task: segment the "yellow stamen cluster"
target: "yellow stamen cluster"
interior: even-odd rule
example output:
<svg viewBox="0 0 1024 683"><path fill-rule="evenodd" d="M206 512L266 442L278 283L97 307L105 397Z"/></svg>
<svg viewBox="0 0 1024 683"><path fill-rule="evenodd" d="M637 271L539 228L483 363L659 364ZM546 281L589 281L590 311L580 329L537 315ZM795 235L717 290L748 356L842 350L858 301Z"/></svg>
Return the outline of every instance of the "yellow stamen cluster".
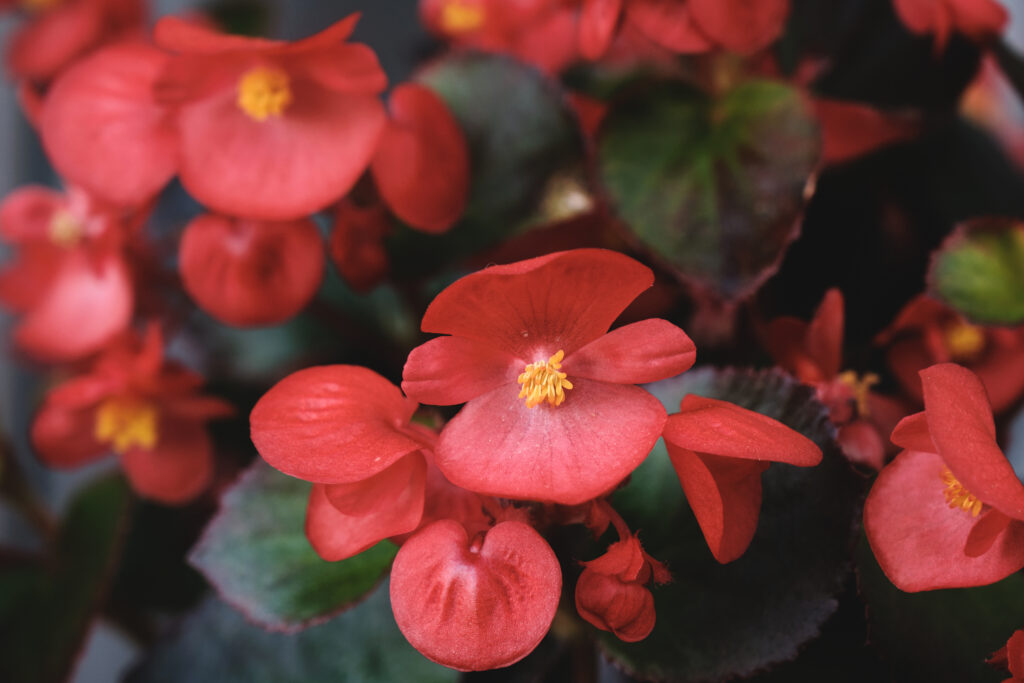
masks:
<svg viewBox="0 0 1024 683"><path fill-rule="evenodd" d="M984 331L981 327L960 321L944 330L943 337L945 345L951 356L954 360L966 360L977 356L984 348L986 339Z"/></svg>
<svg viewBox="0 0 1024 683"><path fill-rule="evenodd" d="M58 210L51 218L48 228L48 235L51 241L58 246L68 248L76 246L81 240L84 235L84 229L81 223L67 210Z"/></svg>
<svg viewBox="0 0 1024 683"><path fill-rule="evenodd" d="M519 375L517 382L523 386L518 398L525 398L527 407L532 408L546 401L553 406L561 405L565 399L565 391L573 388L572 383L566 379L567 375L561 371L561 363L564 357L564 351L560 350L545 361L540 361L527 365L523 373Z"/></svg>
<svg viewBox="0 0 1024 683"><path fill-rule="evenodd" d="M941 474L943 482L946 486L944 493L947 502L950 508L958 508L970 512L972 516L978 516L982 509L983 505L982 501L968 491L955 477L948 467L944 467Z"/></svg>
<svg viewBox="0 0 1024 683"><path fill-rule="evenodd" d="M477 30L483 25L485 18L484 8L478 4L469 3L462 0L450 0L443 7L440 17L440 25L443 31L448 34L456 34L467 33Z"/></svg>
<svg viewBox="0 0 1024 683"><path fill-rule="evenodd" d="M292 102L293 98L288 74L280 68L261 67L251 69L245 73L239 81L237 89L237 104L241 110L254 120L262 122L271 117L281 116Z"/></svg>
<svg viewBox="0 0 1024 683"><path fill-rule="evenodd" d="M157 419L158 415L156 407L147 401L131 397L116 397L105 400L97 409L94 428L94 435L97 441L110 443L113 450L118 453L123 453L134 447L150 450L155 447L158 439Z"/></svg>
<svg viewBox="0 0 1024 683"><path fill-rule="evenodd" d="M863 377L859 377L855 371L848 370L841 373L838 377L839 381L849 387L853 393L857 408L858 416L865 417L870 414L870 410L868 400L870 392L870 388L880 382L879 376L874 373L866 373Z"/></svg>

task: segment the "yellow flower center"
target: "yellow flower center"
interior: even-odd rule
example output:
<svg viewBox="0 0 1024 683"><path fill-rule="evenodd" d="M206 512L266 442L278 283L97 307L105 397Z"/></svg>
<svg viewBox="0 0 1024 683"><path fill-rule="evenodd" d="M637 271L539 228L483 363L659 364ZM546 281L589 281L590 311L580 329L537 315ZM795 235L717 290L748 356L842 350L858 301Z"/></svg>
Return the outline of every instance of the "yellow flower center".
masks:
<svg viewBox="0 0 1024 683"><path fill-rule="evenodd" d="M574 387L571 382L566 379L566 373L560 371L564 354L564 350L560 350L545 361L540 361L527 365L524 372L520 374L517 381L522 387L518 398L525 398L527 407L532 408L546 401L553 406L557 406L563 403L565 399L565 390L570 390Z"/></svg>
<svg viewBox="0 0 1024 683"><path fill-rule="evenodd" d="M483 25L485 18L485 12L483 6L461 0L452 0L444 4L440 18L440 24L443 31L449 34L456 34L467 33L477 30Z"/></svg>
<svg viewBox="0 0 1024 683"><path fill-rule="evenodd" d="M879 376L874 373L867 373L862 377L858 376L856 371L848 370L841 373L838 377L839 381L846 385L852 391L859 416L864 417L868 416L870 412L868 400L870 392L870 388L880 382Z"/></svg>
<svg viewBox="0 0 1024 683"><path fill-rule="evenodd" d="M58 246L68 248L76 246L81 240L84 235L84 229L81 223L68 211L63 209L55 212L51 218L48 228L48 235L51 241Z"/></svg>
<svg viewBox="0 0 1024 683"><path fill-rule="evenodd" d="M970 359L978 355L984 348L986 339L984 331L981 327L961 321L945 329L943 336L946 347L954 360L963 360Z"/></svg>
<svg viewBox="0 0 1024 683"><path fill-rule="evenodd" d="M954 509L957 508L970 512L972 516L978 516L982 509L983 504L982 501L968 491L955 477L948 467L944 467L941 474L942 480L946 487L944 494L949 507Z"/></svg>
<svg viewBox="0 0 1024 683"><path fill-rule="evenodd" d="M159 413L154 405L146 401L131 397L116 397L105 400L97 410L94 428L94 437L101 442L109 442L116 453L123 453L134 447L138 447L149 450L155 447L158 439L157 417Z"/></svg>
<svg viewBox="0 0 1024 683"><path fill-rule="evenodd" d="M239 81L237 91L237 104L241 110L254 120L262 122L271 117L281 116L293 100L289 76L285 71L279 68L256 67L246 72Z"/></svg>

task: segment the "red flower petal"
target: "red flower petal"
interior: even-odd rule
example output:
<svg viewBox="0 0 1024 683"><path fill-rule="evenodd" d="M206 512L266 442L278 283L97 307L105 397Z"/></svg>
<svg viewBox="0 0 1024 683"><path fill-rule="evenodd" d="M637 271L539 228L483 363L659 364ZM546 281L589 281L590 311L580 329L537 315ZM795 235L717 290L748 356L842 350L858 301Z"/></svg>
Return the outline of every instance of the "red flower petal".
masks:
<svg viewBox="0 0 1024 683"><path fill-rule="evenodd" d="M543 639L554 617L561 593L561 569L555 555L544 539L528 525L518 522L503 522L492 528L480 542L469 538L460 523L445 519L425 528L404 544L395 559L391 576L390 592L395 619L403 634L414 647L431 660L458 670L483 670L507 666L523 658Z"/></svg>
<svg viewBox="0 0 1024 683"><path fill-rule="evenodd" d="M707 36L694 21L690 3L677 0L632 0L627 6L627 21L649 39L665 48L678 53L700 53L712 49L713 45Z"/></svg>
<svg viewBox="0 0 1024 683"><path fill-rule="evenodd" d="M946 487L942 475L945 464L938 455L914 451L904 451L879 474L865 502L864 523L868 539L880 566L892 583L902 590L912 592L942 588L981 586L996 582L1024 567L1024 524L1012 523L993 543L987 552L973 559L964 553L968 538L977 520L969 512L948 506L944 493Z"/></svg>
<svg viewBox="0 0 1024 683"><path fill-rule="evenodd" d="M616 578L585 568L577 582L575 592L575 605L580 616L599 629L612 632L623 642L637 642L647 637L654 628L656 617L653 597L648 589L639 584L622 582Z"/></svg>
<svg viewBox="0 0 1024 683"><path fill-rule="evenodd" d="M176 136L165 109L154 101L153 87L168 58L164 53L141 43L124 43L105 48L76 64L58 79L46 97L41 117L41 134L48 156L60 173L99 197L121 206L138 206L151 198L171 179L176 169Z"/></svg>
<svg viewBox="0 0 1024 683"><path fill-rule="evenodd" d="M427 88L414 83L407 83L394 88L389 101L392 119L384 130L373 158L371 169L382 198L396 215L412 227L431 233L441 233L450 228L462 214L468 198L469 176L469 152L464 135L444 101Z"/></svg>
<svg viewBox="0 0 1024 683"><path fill-rule="evenodd" d="M33 17L11 36L7 52L8 69L19 78L37 81L48 81L101 40L104 30L104 19L99 2L68 2Z"/></svg>
<svg viewBox="0 0 1024 683"><path fill-rule="evenodd" d="M43 186L28 185L17 189L6 196L0 206L0 235L6 243L17 244L39 240L49 240L50 223L55 213L67 205L67 201L62 194Z"/></svg>
<svg viewBox="0 0 1024 683"><path fill-rule="evenodd" d="M653 382L680 374L692 367L696 357L696 346L683 330L667 321L659 319L648 319L620 327L594 340L565 359L563 369L571 378L580 377L621 384L635 384Z"/></svg>
<svg viewBox="0 0 1024 683"><path fill-rule="evenodd" d="M904 449L934 453L938 452L931 438L925 413L923 411L906 417L898 423L890 438L893 443Z"/></svg>
<svg viewBox="0 0 1024 683"><path fill-rule="evenodd" d="M1010 17L1005 7L995 0L947 0L956 29L977 41L981 41L1000 35L1005 29Z"/></svg>
<svg viewBox="0 0 1024 683"><path fill-rule="evenodd" d="M269 464L291 476L319 483L345 483L363 480L384 470L404 455L418 449L423 445L402 430L416 409L416 403L406 399L396 387L375 372L358 366L333 365L309 368L293 373L276 384L258 401L251 414L251 437L260 454Z"/></svg>
<svg viewBox="0 0 1024 683"><path fill-rule="evenodd" d="M41 460L50 467L75 468L102 457L108 452L108 448L94 439L95 411L90 407L67 407L48 395L31 424L31 439L33 448Z"/></svg>
<svg viewBox="0 0 1024 683"><path fill-rule="evenodd" d="M193 54L212 54L234 50L255 50L280 47L286 44L282 41L270 40L222 33L203 23L174 16L167 16L160 19L155 25L153 35L155 43L161 48L174 52Z"/></svg>
<svg viewBox="0 0 1024 683"><path fill-rule="evenodd" d="M1013 520L995 509L990 509L981 516L970 530L964 548L964 553L969 557L978 557L989 551L998 536L1003 533Z"/></svg>
<svg viewBox="0 0 1024 683"><path fill-rule="evenodd" d="M996 443L995 430L991 409L983 386L975 374L958 365L947 363L933 366L921 371L927 421L930 434L939 454L962 485L985 503L1016 519L1024 520L1024 488L1006 457Z"/></svg>
<svg viewBox="0 0 1024 683"><path fill-rule="evenodd" d="M1012 406L1024 392L1024 332L1017 330L1019 338L1016 343L1004 345L990 339L989 349L981 360L968 366L976 373L984 385L990 399L993 411L999 413Z"/></svg>
<svg viewBox="0 0 1024 683"><path fill-rule="evenodd" d="M827 164L837 164L857 158L894 143L912 138L921 130L921 123L915 118L890 114L870 106L850 101L813 98L814 113L822 128L823 148L823 161Z"/></svg>
<svg viewBox="0 0 1024 683"><path fill-rule="evenodd" d="M436 451L437 465L452 483L480 493L509 498L537 500L572 505L581 503L609 491L641 463L655 443L666 419L662 404L642 388L581 379L566 394L566 401L556 408L546 404L527 409L524 399L518 398L518 384L505 385L468 402L442 432Z"/></svg>
<svg viewBox="0 0 1024 683"><path fill-rule="evenodd" d="M866 419L859 419L838 427L838 441L844 455L850 462L869 467L877 471L882 469L885 463L885 445L876 427Z"/></svg>
<svg viewBox="0 0 1024 683"><path fill-rule="evenodd" d="M456 405L480 396L500 386L514 382L523 369L522 362L505 352L465 338L445 336L433 339L413 349L409 355L403 370L402 390L411 398L421 403L433 405Z"/></svg>
<svg viewBox="0 0 1024 683"><path fill-rule="evenodd" d="M689 0L688 4L694 20L701 30L715 42L730 50L744 54L752 53L767 47L781 35L790 11L789 0Z"/></svg>
<svg viewBox="0 0 1024 683"><path fill-rule="evenodd" d="M184 287L203 309L223 321L236 326L267 325L282 322L297 314L315 294L323 277L324 244L315 224L308 219L279 222L254 221L204 214L190 222L182 235L179 263Z"/></svg>
<svg viewBox="0 0 1024 683"><path fill-rule="evenodd" d="M834 288L827 291L813 318L808 327L805 345L808 353L820 369L824 379L830 379L839 373L842 362L842 348L844 329L844 302L840 290Z"/></svg>
<svg viewBox="0 0 1024 683"><path fill-rule="evenodd" d="M611 43L622 12L623 0L583 0L579 21L579 35L578 40L580 53L587 59L595 60L601 57L607 50Z"/></svg>
<svg viewBox="0 0 1024 683"><path fill-rule="evenodd" d="M376 94L386 89L388 81L375 52L364 44L339 44L291 55L281 61L288 71L302 77L308 78L324 88L341 93L356 94Z"/></svg>
<svg viewBox="0 0 1024 683"><path fill-rule="evenodd" d="M156 447L151 450L132 448L121 457L122 466L134 490L143 496L166 504L179 504L189 502L208 487L213 477L213 455L211 443L203 425L199 422L182 420L161 420L159 438Z"/></svg>
<svg viewBox="0 0 1024 683"><path fill-rule="evenodd" d="M426 462L421 454L413 453L399 460L387 469L368 479L348 484L314 485L310 495L305 526L307 537L318 554L326 561L339 561L355 555L389 537L409 532L417 528L423 515L426 474Z"/></svg>
<svg viewBox="0 0 1024 683"><path fill-rule="evenodd" d="M56 278L63 262L63 250L54 244L35 242L21 246L13 260L5 264L0 273L0 303L13 312L24 313L38 306L45 297L47 289Z"/></svg>
<svg viewBox="0 0 1024 683"><path fill-rule="evenodd" d="M422 322L422 331L460 336L484 342L531 362L563 350L566 356L605 333L621 312L642 292L653 284L653 274L649 268L622 254L601 249L576 249L500 266L493 266L461 278L439 294L428 307Z"/></svg>
<svg viewBox="0 0 1024 683"><path fill-rule="evenodd" d="M354 289L361 292L369 290L383 280L389 268L389 261L383 240L391 229L392 219L381 204L375 203L368 206L360 206L346 197L338 205L329 244L330 257L342 278Z"/></svg>

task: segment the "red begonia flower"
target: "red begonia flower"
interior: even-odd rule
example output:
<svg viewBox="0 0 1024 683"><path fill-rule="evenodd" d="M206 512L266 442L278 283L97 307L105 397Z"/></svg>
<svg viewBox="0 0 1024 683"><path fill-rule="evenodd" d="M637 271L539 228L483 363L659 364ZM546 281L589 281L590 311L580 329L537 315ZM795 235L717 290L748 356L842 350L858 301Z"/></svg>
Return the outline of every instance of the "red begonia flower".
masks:
<svg viewBox="0 0 1024 683"><path fill-rule="evenodd" d="M1006 645L992 655L988 661L990 665L1009 670L1011 678L1004 680L1003 683L1024 683L1024 629L1018 629L1009 639Z"/></svg>
<svg viewBox="0 0 1024 683"><path fill-rule="evenodd" d="M756 531L762 497L761 475L773 461L804 467L818 465L823 453L811 440L773 419L730 403L690 394L683 399L680 412L669 417L663 434L671 461L713 555L721 563L731 562L744 554Z"/></svg>
<svg viewBox="0 0 1024 683"><path fill-rule="evenodd" d="M689 10L696 24L714 43L734 52L749 54L767 47L781 35L790 11L790 0L688 0Z"/></svg>
<svg viewBox="0 0 1024 683"><path fill-rule="evenodd" d="M325 247L315 223L308 219L274 222L235 219L213 214L203 214L189 223L181 238L179 264L184 287L201 308L222 321L239 326L269 325L284 321L297 314L312 298L322 281Z"/></svg>
<svg viewBox="0 0 1024 683"><path fill-rule="evenodd" d="M697 351L683 330L663 320L645 320L607 331L628 304L654 282L651 270L623 254L597 249L577 249L483 270L460 279L440 293L428 307L421 326L425 332L445 334L411 351L404 370L402 387L412 399L437 405L467 404L443 429L436 450L437 467L457 486L488 495L574 505L595 497L614 487L644 460L664 426L665 410L647 391L633 385L675 376L692 366Z"/></svg>
<svg viewBox="0 0 1024 683"><path fill-rule="evenodd" d="M531 652L546 634L555 615L561 593L561 569L557 559L545 540L529 525L515 521L501 522L485 533L470 537L461 523L443 519L421 530L403 545L395 559L391 574L390 593L395 620L408 641L428 659L461 671L492 669L511 665Z"/></svg>
<svg viewBox="0 0 1024 683"><path fill-rule="evenodd" d="M606 52L614 37L616 29L620 20L625 0L582 0L579 22L579 48L581 55L587 59L594 60L599 58Z"/></svg>
<svg viewBox="0 0 1024 683"><path fill-rule="evenodd" d="M20 4L28 10L30 19L11 36L6 55L8 69L16 78L42 82L49 81L71 63L103 44L116 41L141 31L145 18L145 9L142 0L23 0Z"/></svg>
<svg viewBox="0 0 1024 683"><path fill-rule="evenodd" d="M429 233L441 233L451 227L461 215L467 202L469 182L469 151L460 127L443 100L426 87L413 83L407 83L394 88L389 101L391 118L382 135L372 161L371 170L381 196L393 213L410 226Z"/></svg>
<svg viewBox="0 0 1024 683"><path fill-rule="evenodd" d="M995 0L893 0L895 10L899 18L910 31L920 34L934 34L936 50L943 51L953 31L961 33L978 42L983 42L1002 34L1008 21L1009 16L1005 8Z"/></svg>
<svg viewBox="0 0 1024 683"><path fill-rule="evenodd" d="M162 339L157 327L151 327L143 339L131 334L109 347L92 365L88 371L65 382L48 393L33 423L31 433L33 445L41 460L52 467L77 467L112 451L120 455L122 466L133 488L142 496L170 504L187 502L208 486L213 474L212 446L204 428L204 421L229 414L232 408L224 402L196 394L203 378L181 366L162 358Z"/></svg>
<svg viewBox="0 0 1024 683"><path fill-rule="evenodd" d="M360 482L384 471L404 456L431 445L420 430L408 423L418 405L414 401L406 398L397 387L373 371L359 366L331 365L304 369L287 376L260 398L251 413L251 437L260 455L272 466L291 476L322 484L338 484Z"/></svg>
<svg viewBox="0 0 1024 683"><path fill-rule="evenodd" d="M43 187L29 186L13 192L0 205L0 239L18 248L15 259L0 272L0 301L22 316L14 332L15 343L29 355L44 361L66 361L80 359L97 351L129 325L134 303L132 280L122 252L123 227L119 214L97 203L82 191L71 190L66 196Z"/></svg>
<svg viewBox="0 0 1024 683"><path fill-rule="evenodd" d="M329 253L331 260L344 280L356 291L364 292L371 289L384 279L389 269L389 259L382 240L391 230L391 218L382 204L376 202L363 206L347 198L341 201L336 209L329 245Z"/></svg>
<svg viewBox="0 0 1024 683"><path fill-rule="evenodd" d="M823 148L822 157L825 164L838 164L855 159L892 144L911 139L921 131L921 123L918 117L910 114L888 113L862 103L820 98L812 99L815 114L822 131Z"/></svg>
<svg viewBox="0 0 1024 683"><path fill-rule="evenodd" d="M991 409L981 381L970 370L947 362L921 371L926 411L905 418L892 433L893 442L906 449L880 473L865 502L864 523L868 539L883 571L898 588L912 592L941 588L979 586L995 582L1024 567L1024 488L996 443Z"/></svg>
<svg viewBox="0 0 1024 683"><path fill-rule="evenodd" d="M685 54L706 52L714 48L714 42L695 22L692 9L692 3L688 0L629 0L626 6L626 22L651 41L673 52Z"/></svg>
<svg viewBox="0 0 1024 683"><path fill-rule="evenodd" d="M179 172L182 183L200 202L221 213L260 220L287 220L318 211L345 194L368 166L387 118L376 94L386 87L386 78L373 51L363 45L342 43L351 33L358 16L353 15L309 38L292 43L224 35L174 17L163 18L156 26L155 39L160 46L175 53L161 75L156 89L161 102L174 106L179 134Z"/></svg>
<svg viewBox="0 0 1024 683"><path fill-rule="evenodd" d="M1024 392L1024 326L1013 328L987 327L970 324L953 309L925 295L921 295L912 300L899 314L893 324L879 335L876 341L887 346L887 360L890 368L906 393L919 402L922 398L922 388L918 372L936 363L955 362L969 368L978 375L985 387L994 411L998 413L1012 405Z"/></svg>
<svg viewBox="0 0 1024 683"><path fill-rule="evenodd" d="M167 109L155 101L152 88L169 58L162 52L139 41L108 46L74 65L56 81L44 100L40 118L40 133L49 158L60 173L104 200L122 206L140 206L156 195L176 172L176 135Z"/></svg>

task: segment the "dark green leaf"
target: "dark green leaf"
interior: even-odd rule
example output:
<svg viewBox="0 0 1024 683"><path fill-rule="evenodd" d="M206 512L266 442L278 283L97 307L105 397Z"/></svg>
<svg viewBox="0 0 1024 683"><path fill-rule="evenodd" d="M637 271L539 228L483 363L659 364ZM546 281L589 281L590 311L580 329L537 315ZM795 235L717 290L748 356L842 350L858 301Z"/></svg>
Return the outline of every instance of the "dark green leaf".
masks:
<svg viewBox="0 0 1024 683"><path fill-rule="evenodd" d="M391 613L388 590L385 584L364 602L329 622L292 634L267 632L246 620L244 616L215 598L208 599L180 625L177 635L157 646L150 656L128 680L132 683L317 683L334 681L349 683L391 683L395 681L446 683L457 681L458 674L425 659L408 644L397 628Z"/></svg>
<svg viewBox="0 0 1024 683"><path fill-rule="evenodd" d="M795 90L772 81L745 82L716 102L696 91L680 85L645 90L643 96L615 106L602 129L600 144L600 173L618 211L640 241L684 276L732 300L753 292L776 267L784 251L797 234L808 181L818 159L820 142L818 130Z"/></svg>
<svg viewBox="0 0 1024 683"><path fill-rule="evenodd" d="M297 629L329 617L360 599L374 587L388 569L397 551L394 545L386 541L350 559L333 563L322 560L311 547L304 533L305 513L310 487L308 483L282 474L258 460L223 497L221 510L212 521L190 556L191 563L209 579L225 600L244 612L252 621L277 630Z"/></svg>
<svg viewBox="0 0 1024 683"><path fill-rule="evenodd" d="M1010 219L979 219L960 227L934 255L929 273L929 283L932 292L972 320L981 324L1012 325L1024 323L1024 223Z"/></svg>
<svg viewBox="0 0 1024 683"><path fill-rule="evenodd" d="M836 597L851 571L849 560L858 513L860 487L836 445L826 409L814 397L814 391L777 371L757 372L703 369L648 386L671 412L677 411L682 397L689 393L727 400L777 419L814 440L824 451L823 463L812 469L773 464L763 476L764 497L757 534L743 558L721 566L713 558L687 505L663 444L659 445L612 501L633 528L638 529L646 551L668 563L674 582L654 589L658 621L652 634L644 641L629 645L602 633L602 648L619 664L638 677L662 680L710 681L745 675L796 656L798 649L814 637L837 605Z"/></svg>

